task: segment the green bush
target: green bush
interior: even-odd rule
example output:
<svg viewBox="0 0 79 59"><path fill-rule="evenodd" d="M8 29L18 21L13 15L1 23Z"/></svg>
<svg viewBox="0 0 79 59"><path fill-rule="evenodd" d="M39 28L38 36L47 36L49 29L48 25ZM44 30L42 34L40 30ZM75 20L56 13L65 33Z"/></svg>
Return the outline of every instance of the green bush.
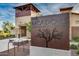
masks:
<svg viewBox="0 0 79 59"><path fill-rule="evenodd" d="M5 36L0 35L0 39L1 41L4 37Z"/></svg>
<svg viewBox="0 0 79 59"><path fill-rule="evenodd" d="M8 38L14 38L16 36L11 34L12 33L6 33L2 32L1 34L0 32L0 40Z"/></svg>
<svg viewBox="0 0 79 59"><path fill-rule="evenodd" d="M79 42L79 37L73 37L72 39L74 40L72 41Z"/></svg>
<svg viewBox="0 0 79 59"><path fill-rule="evenodd" d="M73 44L69 47L72 49L77 49L79 47L77 45Z"/></svg>
<svg viewBox="0 0 79 59"><path fill-rule="evenodd" d="M79 44L78 42L78 46L79 48Z"/></svg>
<svg viewBox="0 0 79 59"><path fill-rule="evenodd" d="M14 35L10 35L10 38L14 38L16 36Z"/></svg>
<svg viewBox="0 0 79 59"><path fill-rule="evenodd" d="M79 56L79 47L76 52Z"/></svg>
<svg viewBox="0 0 79 59"><path fill-rule="evenodd" d="M26 23L27 30L30 32L32 31L32 22L28 22L30 23Z"/></svg>

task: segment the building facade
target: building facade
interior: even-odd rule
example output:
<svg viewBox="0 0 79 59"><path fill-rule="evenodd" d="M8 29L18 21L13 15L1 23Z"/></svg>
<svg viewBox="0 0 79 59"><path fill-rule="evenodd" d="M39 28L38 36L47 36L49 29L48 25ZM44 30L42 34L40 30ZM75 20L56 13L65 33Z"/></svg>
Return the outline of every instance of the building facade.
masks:
<svg viewBox="0 0 79 59"><path fill-rule="evenodd" d="M17 38L19 33L21 37L27 36L27 37L31 36L29 31L27 29L26 23L29 23L30 22L32 17L42 16L41 15L41 13L34 5L30 3L31 4L26 4L21 6L15 7L16 11L16 36ZM69 27L70 32L69 33L70 35L69 36L71 41L72 37L74 37L79 36L79 14L74 12L72 12L73 7L67 7L65 8L60 8L60 13L69 13L70 19L69 18L70 22L70 29Z"/></svg>
<svg viewBox="0 0 79 59"><path fill-rule="evenodd" d="M26 4L21 6L15 7L16 11L16 36L17 38L19 34L21 37L30 37L31 35L29 31L27 29L26 23L32 22L31 21L31 17L41 16L40 15L40 11L32 4Z"/></svg>
<svg viewBox="0 0 79 59"><path fill-rule="evenodd" d="M69 18L70 22L70 26L69 31L70 29L69 35L70 33L69 37L70 35L70 40L74 37L79 37L79 13L73 12L72 11L73 7L69 7L67 8L61 8L60 11L62 13L69 13L70 15L70 20Z"/></svg>
<svg viewBox="0 0 79 59"><path fill-rule="evenodd" d="M71 33L72 38L75 37L79 37L79 14L77 13L71 13L70 16L70 21Z"/></svg>

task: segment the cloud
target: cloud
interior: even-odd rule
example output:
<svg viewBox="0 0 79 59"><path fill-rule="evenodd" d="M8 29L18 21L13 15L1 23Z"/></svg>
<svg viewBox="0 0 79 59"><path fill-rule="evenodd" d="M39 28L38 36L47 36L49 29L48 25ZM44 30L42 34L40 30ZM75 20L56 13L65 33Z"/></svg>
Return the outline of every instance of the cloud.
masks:
<svg viewBox="0 0 79 59"><path fill-rule="evenodd" d="M58 14L59 13L59 9L65 7L71 7L75 5L77 3L33 3L41 12L43 15ZM9 4L13 6L15 6L13 7L24 5L28 3L18 3L16 4Z"/></svg>
<svg viewBox="0 0 79 59"><path fill-rule="evenodd" d="M3 21L0 21L0 30L2 30L2 27Z"/></svg>
<svg viewBox="0 0 79 59"><path fill-rule="evenodd" d="M9 7L5 6L5 8L3 8L1 7L5 5L1 4L0 7L0 21L1 19L4 20L8 19L8 20L12 19L13 16L15 16L15 9L14 11L13 7L9 6L11 7L7 6ZM6 5L7 5L7 4L6 3ZM7 8L6 9L6 7L7 7Z"/></svg>
<svg viewBox="0 0 79 59"><path fill-rule="evenodd" d="M0 4L0 30L2 26L2 23L5 21L9 21L13 23L14 25L15 21L15 10L13 9L14 5L12 4L8 4L4 3L6 4L2 3L4 4Z"/></svg>
<svg viewBox="0 0 79 59"><path fill-rule="evenodd" d="M79 3L77 3L74 7L72 11L73 12L79 13Z"/></svg>
<svg viewBox="0 0 79 59"><path fill-rule="evenodd" d="M42 3L44 4L40 3L36 3L38 4L34 4L42 13L44 15L56 14L60 13L59 10L61 8L67 7L71 7L75 5L75 3Z"/></svg>
<svg viewBox="0 0 79 59"><path fill-rule="evenodd" d="M34 3L35 6L41 11L42 15L46 15L57 14L59 13L59 9L65 7L71 7L75 5L76 4L74 3ZM15 23L15 9L13 9L13 7L20 6L28 3L14 3L16 4L12 3L0 3L0 23L3 21L9 21L13 23ZM79 4L76 6L75 7L73 10L79 10ZM0 24L0 26L1 26L1 25Z"/></svg>

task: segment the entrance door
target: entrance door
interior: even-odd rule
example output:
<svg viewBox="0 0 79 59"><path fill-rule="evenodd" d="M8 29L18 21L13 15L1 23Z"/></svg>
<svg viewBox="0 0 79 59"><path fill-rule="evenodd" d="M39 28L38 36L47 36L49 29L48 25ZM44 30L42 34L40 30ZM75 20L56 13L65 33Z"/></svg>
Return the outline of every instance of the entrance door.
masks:
<svg viewBox="0 0 79 59"><path fill-rule="evenodd" d="M26 26L20 26L21 32L21 36L23 36L21 37L26 36Z"/></svg>

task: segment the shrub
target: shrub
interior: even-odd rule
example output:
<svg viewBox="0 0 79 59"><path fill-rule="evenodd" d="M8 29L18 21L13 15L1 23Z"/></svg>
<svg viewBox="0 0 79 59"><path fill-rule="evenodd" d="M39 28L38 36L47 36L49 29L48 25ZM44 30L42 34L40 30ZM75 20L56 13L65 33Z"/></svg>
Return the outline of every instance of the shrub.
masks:
<svg viewBox="0 0 79 59"><path fill-rule="evenodd" d="M32 31L32 22L28 22L30 23L26 23L27 30L30 32Z"/></svg>
<svg viewBox="0 0 79 59"><path fill-rule="evenodd" d="M5 37L3 35L0 35L0 40L1 40Z"/></svg>
<svg viewBox="0 0 79 59"><path fill-rule="evenodd" d="M10 38L14 38L16 36L14 35L10 35Z"/></svg>
<svg viewBox="0 0 79 59"><path fill-rule="evenodd" d="M14 38L16 36L14 35L13 35L10 33L1 32L0 35L0 40L8 38Z"/></svg>
<svg viewBox="0 0 79 59"><path fill-rule="evenodd" d="M69 47L72 49L77 49L79 47L77 45L73 44Z"/></svg>
<svg viewBox="0 0 79 59"><path fill-rule="evenodd" d="M76 52L79 56L79 47Z"/></svg>
<svg viewBox="0 0 79 59"><path fill-rule="evenodd" d="M78 46L79 48L79 44L78 42Z"/></svg>
<svg viewBox="0 0 79 59"><path fill-rule="evenodd" d="M79 42L79 37L73 37L72 39L74 40L72 41Z"/></svg>

